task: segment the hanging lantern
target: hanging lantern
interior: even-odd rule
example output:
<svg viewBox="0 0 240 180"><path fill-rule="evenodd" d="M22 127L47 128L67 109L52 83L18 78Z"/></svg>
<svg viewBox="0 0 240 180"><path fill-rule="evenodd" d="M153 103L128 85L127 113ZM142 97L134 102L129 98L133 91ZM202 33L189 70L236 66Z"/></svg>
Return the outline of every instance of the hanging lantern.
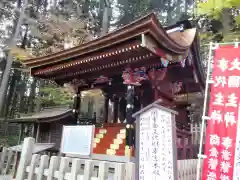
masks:
<svg viewBox="0 0 240 180"><path fill-rule="evenodd" d="M146 69L143 67L139 68L136 68L134 71L134 84L137 85L141 85L141 83L140 82L144 80L147 80L148 78L146 74Z"/></svg>
<svg viewBox="0 0 240 180"><path fill-rule="evenodd" d="M144 67L142 67L136 70L136 74L138 75L139 82L144 81L142 80L147 80L148 78L148 77L146 73L146 68Z"/></svg>
<svg viewBox="0 0 240 180"><path fill-rule="evenodd" d="M123 71L122 77L124 81L123 80L123 84L129 84L129 85L133 83L133 73L131 69L130 68L126 68L128 69L125 69L125 71Z"/></svg>
<svg viewBox="0 0 240 180"><path fill-rule="evenodd" d="M169 63L169 61L163 58L161 58L161 65L162 63L163 67L167 67Z"/></svg>

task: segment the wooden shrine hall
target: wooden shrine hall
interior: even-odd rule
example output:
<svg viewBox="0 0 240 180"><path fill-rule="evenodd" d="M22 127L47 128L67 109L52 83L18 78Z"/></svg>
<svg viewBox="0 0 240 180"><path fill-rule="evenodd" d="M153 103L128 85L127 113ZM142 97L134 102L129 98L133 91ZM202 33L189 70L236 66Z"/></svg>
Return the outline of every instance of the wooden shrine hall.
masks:
<svg viewBox="0 0 240 180"><path fill-rule="evenodd" d="M24 65L31 69L32 76L48 80L54 81L61 86L73 88L75 93L73 109L58 110L54 109L51 113L44 113L45 109L40 114L29 117L23 117L10 121L25 124L34 124L33 136L37 136L37 141L44 142L55 143L58 150L61 138L62 126L68 124L96 124L93 153L106 155L119 156L133 155L134 145L134 125L135 119L132 118L132 114L151 103L157 100L161 99L161 105L171 108L178 112L176 119L178 141L178 153L179 159L191 158L192 154L189 140L191 136L190 129L190 121L188 115L187 107L199 97L201 97L204 86L204 76L202 64L199 53L199 49L198 38L196 30L189 21L182 21L170 27L163 28L154 14L150 14L106 35L91 41L70 49L46 56L23 61ZM85 116L81 113L81 109L88 103L83 100L84 95L88 92L94 94L102 98L101 102L98 98L95 102L95 109L90 115ZM102 109L98 110L101 105Z"/></svg>

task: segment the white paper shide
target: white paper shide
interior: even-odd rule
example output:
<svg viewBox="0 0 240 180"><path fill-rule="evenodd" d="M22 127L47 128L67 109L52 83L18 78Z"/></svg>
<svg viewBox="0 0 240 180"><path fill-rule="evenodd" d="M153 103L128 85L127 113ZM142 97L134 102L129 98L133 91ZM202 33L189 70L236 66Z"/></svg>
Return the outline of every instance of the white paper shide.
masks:
<svg viewBox="0 0 240 180"><path fill-rule="evenodd" d="M154 107L151 109L145 112L140 115L140 133L139 140L140 138L139 149L139 180L159 180L160 178L168 180L174 180L174 168L173 164L176 160L174 159L173 150L173 130L172 117L171 113Z"/></svg>

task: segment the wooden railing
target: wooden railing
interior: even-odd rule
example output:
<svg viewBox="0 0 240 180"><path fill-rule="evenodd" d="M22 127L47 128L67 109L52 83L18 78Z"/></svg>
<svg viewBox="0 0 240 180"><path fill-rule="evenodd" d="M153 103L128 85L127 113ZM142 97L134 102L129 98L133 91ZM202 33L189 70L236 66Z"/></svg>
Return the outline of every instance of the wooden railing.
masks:
<svg viewBox="0 0 240 180"><path fill-rule="evenodd" d="M179 122L181 121L176 121L176 127L178 130L187 131L185 132L190 132L190 124Z"/></svg>
<svg viewBox="0 0 240 180"><path fill-rule="evenodd" d="M192 144L197 145L201 144L200 143L201 126L202 125L201 122L197 122L195 123L191 123L191 128L192 140ZM206 129L204 126L203 141L202 143L205 144L205 137Z"/></svg>

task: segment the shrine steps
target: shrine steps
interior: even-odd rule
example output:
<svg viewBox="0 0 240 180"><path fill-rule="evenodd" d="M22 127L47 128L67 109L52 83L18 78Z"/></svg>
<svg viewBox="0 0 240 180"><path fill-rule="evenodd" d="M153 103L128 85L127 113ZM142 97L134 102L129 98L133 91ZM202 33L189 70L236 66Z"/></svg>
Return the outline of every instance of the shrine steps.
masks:
<svg viewBox="0 0 240 180"><path fill-rule="evenodd" d="M93 153L98 154L111 155L124 156L125 154L125 128L119 126L117 127L96 128L95 130L94 141L93 149Z"/></svg>

